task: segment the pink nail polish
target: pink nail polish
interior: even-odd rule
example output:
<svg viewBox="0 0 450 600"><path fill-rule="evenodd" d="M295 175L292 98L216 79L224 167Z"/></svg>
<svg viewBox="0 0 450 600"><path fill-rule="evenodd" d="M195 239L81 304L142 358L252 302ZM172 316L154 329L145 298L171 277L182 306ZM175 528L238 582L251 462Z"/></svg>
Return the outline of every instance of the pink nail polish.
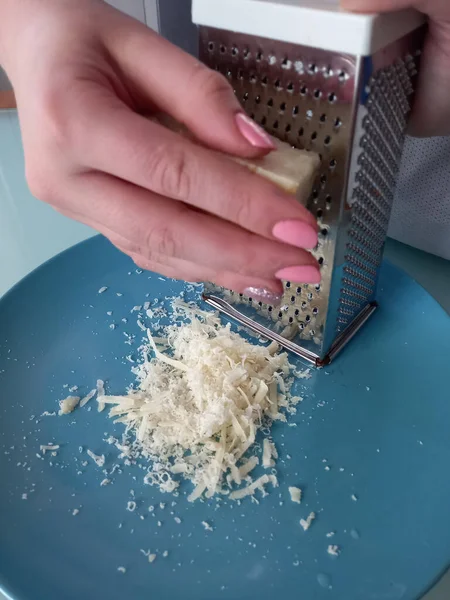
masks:
<svg viewBox="0 0 450 600"><path fill-rule="evenodd" d="M245 296L251 298L255 301L261 302L265 304L274 305L276 306L280 304L282 297L282 293L277 293L272 291L265 288L248 287L243 292Z"/></svg>
<svg viewBox="0 0 450 600"><path fill-rule="evenodd" d="M318 267L311 265L303 265L301 266L294 266L281 269L276 273L276 277L281 280L296 283L301 283L318 284L321 280L321 276Z"/></svg>
<svg viewBox="0 0 450 600"><path fill-rule="evenodd" d="M242 135L252 146L257 148L274 150L276 147L274 143L268 134L254 121L250 117L244 113L238 113L235 119L237 127Z"/></svg>
<svg viewBox="0 0 450 600"><path fill-rule="evenodd" d="M317 246L318 240L318 235L316 230L309 224L303 221L297 220L288 220L286 221L282 221L276 224L273 229L272 232L275 237L281 241L299 248L304 248L311 249Z"/></svg>

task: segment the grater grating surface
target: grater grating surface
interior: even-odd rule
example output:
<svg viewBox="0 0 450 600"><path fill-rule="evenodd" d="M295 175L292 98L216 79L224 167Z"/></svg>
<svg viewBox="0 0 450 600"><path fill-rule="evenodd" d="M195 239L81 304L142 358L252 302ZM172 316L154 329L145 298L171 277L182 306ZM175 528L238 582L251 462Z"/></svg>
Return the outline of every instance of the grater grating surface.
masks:
<svg viewBox="0 0 450 600"><path fill-rule="evenodd" d="M378 276L403 145L405 130L423 32L415 32L368 58L334 54L323 50L200 26L200 57L207 64L226 76L249 115L273 135L299 148L319 152L323 164L306 205L318 219L319 243L313 253L321 265L322 283L316 286L285 282L281 307L268 306L238 294L207 284L205 294L215 305L243 323L243 315L263 326L268 338L280 333L307 359L318 364L331 351L332 357L373 310Z"/></svg>

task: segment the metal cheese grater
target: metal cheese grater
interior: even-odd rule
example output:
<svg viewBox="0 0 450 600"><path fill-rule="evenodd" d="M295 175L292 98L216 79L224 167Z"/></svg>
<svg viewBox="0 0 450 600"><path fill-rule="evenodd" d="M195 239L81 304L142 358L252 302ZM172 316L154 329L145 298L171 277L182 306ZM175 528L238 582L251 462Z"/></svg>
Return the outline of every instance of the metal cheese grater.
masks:
<svg viewBox="0 0 450 600"><path fill-rule="evenodd" d="M193 0L193 21L199 25L200 59L227 77L249 115L273 135L296 147L314 151L321 155L322 166L307 206L317 216L320 243L313 252L322 268L322 283L316 286L285 282L283 300L279 307L266 305L230 291L207 284L204 297L207 302L254 331L281 344L316 366L328 364L354 335L376 309L376 289L388 224L424 34L423 18L411 11L387 15L353 15L341 12L337 5L318 1L310 5L299 0Z"/></svg>

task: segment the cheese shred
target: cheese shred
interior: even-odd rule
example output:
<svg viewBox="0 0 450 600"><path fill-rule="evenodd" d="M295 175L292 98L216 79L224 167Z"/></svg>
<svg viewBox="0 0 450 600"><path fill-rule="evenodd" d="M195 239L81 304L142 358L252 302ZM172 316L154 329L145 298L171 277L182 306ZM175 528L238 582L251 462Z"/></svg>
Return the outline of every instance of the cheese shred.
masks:
<svg viewBox="0 0 450 600"><path fill-rule="evenodd" d="M168 347L167 354L157 347L158 340L147 330L148 343L143 346L144 361L133 369L138 379L138 386L123 396L105 396L101 385L96 388L99 407L110 406L109 416L127 427L119 449L127 459L148 458L149 466L143 482L159 487L162 492L175 492L183 479L190 481L194 488L188 499L193 501L203 497L210 498L216 494L228 495L230 499L240 499L253 494L258 490L265 494L266 484L278 485L274 475L264 475L249 485L250 473L259 463L257 456L250 456L259 429L270 426L274 420L286 420L283 410L292 408L301 399L290 396L286 379L291 370L286 353L275 353L272 346L251 343L231 330L230 325L223 326L216 313L201 311L194 305L178 301L173 303L174 314L185 321L169 325L164 332L164 340ZM273 467L277 453L273 443L266 438L263 443L263 467Z"/></svg>

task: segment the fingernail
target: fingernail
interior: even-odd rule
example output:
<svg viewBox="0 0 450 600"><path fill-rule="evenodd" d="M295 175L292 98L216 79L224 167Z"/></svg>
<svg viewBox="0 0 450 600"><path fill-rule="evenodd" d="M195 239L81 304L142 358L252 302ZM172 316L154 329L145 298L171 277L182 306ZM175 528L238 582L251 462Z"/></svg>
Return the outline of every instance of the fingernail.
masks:
<svg viewBox="0 0 450 600"><path fill-rule="evenodd" d="M250 117L244 113L238 113L235 118L237 126L241 134L252 146L257 148L274 150L276 147L274 143L268 134L254 121Z"/></svg>
<svg viewBox="0 0 450 600"><path fill-rule="evenodd" d="M311 265L303 265L301 266L294 266L281 269L276 273L276 277L281 280L296 283L301 283L318 284L321 280L319 268Z"/></svg>
<svg viewBox="0 0 450 600"><path fill-rule="evenodd" d="M281 241L299 248L305 248L310 249L315 248L318 242L318 233L308 222L297 220L280 221L275 225L272 231L273 235Z"/></svg>
<svg viewBox="0 0 450 600"><path fill-rule="evenodd" d="M280 304L282 297L282 293L277 293L272 291L265 288L248 287L243 291L244 295L257 301L267 304L276 305Z"/></svg>

